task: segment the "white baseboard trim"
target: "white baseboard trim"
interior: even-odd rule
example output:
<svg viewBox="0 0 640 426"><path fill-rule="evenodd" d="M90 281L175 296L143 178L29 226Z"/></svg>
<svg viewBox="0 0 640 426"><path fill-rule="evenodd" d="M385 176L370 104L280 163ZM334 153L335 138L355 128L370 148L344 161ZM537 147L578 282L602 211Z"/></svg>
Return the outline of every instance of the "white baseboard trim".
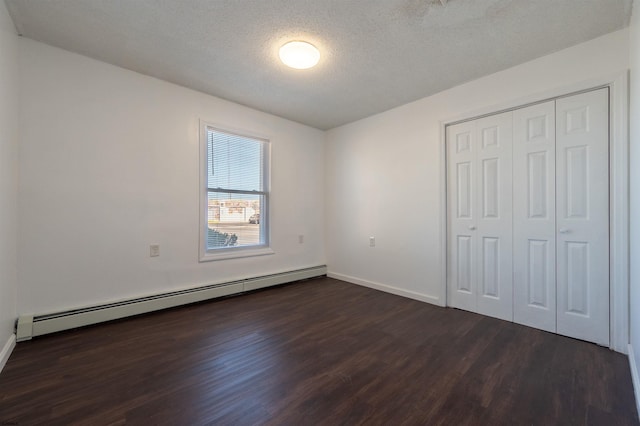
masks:
<svg viewBox="0 0 640 426"><path fill-rule="evenodd" d="M638 373L638 367L636 364L636 360L633 347L630 343L628 346L628 354L633 385L634 389L635 401L636 401L637 411L640 417L640 377Z"/></svg>
<svg viewBox="0 0 640 426"><path fill-rule="evenodd" d="M16 334L11 334L0 353L0 372L2 371L8 360L12 352L16 345Z"/></svg>
<svg viewBox="0 0 640 426"><path fill-rule="evenodd" d="M370 281L334 272L327 272L327 277L333 278L355 284L385 292L404 297L436 305L442 306L439 298L411 291L380 283Z"/></svg>

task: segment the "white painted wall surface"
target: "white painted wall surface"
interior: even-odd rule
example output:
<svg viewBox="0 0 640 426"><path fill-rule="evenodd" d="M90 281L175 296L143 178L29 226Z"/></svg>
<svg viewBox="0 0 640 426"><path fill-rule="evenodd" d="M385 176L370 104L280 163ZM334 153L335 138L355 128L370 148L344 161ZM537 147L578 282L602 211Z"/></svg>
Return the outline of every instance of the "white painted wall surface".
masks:
<svg viewBox="0 0 640 426"><path fill-rule="evenodd" d="M622 30L573 47L485 77L363 120L331 130L327 134L326 157L326 200L327 258L330 275L423 300L442 303L444 299L441 288L444 273L441 246L442 201L441 122L465 114L514 101L628 69L629 30ZM376 247L369 247L369 236L376 236Z"/></svg>
<svg viewBox="0 0 640 426"><path fill-rule="evenodd" d="M18 172L18 90L19 82L17 62L18 56L18 37L12 21L8 13L4 2L0 2L0 352L12 335L16 316L17 266L17 184Z"/></svg>
<svg viewBox="0 0 640 426"><path fill-rule="evenodd" d="M630 29L630 157L630 289L630 335L631 345L633 349L630 353L632 370L639 412L640 410L640 384L637 373L640 368L640 262L637 262L640 258L640 5L639 0L634 0Z"/></svg>
<svg viewBox="0 0 640 426"><path fill-rule="evenodd" d="M30 40L20 39L20 71L22 79L20 126L21 131L19 205L19 277L18 314L43 313L178 289L324 264L324 132ZM271 240L275 255L198 263L199 202L198 159L199 119L269 137L272 144L272 209ZM160 244L160 257L149 258L149 244ZM298 244L298 234L304 234L304 244Z"/></svg>

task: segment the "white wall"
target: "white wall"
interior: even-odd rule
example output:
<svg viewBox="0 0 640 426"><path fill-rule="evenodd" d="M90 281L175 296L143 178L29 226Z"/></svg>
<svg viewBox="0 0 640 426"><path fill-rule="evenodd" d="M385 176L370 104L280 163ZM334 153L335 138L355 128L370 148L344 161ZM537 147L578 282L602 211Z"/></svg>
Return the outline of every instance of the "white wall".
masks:
<svg viewBox="0 0 640 426"><path fill-rule="evenodd" d="M20 39L20 71L23 82L20 115L19 266L20 287L17 313L42 313L194 286L324 264L324 132L30 40ZM250 258L198 263L199 196L198 169L198 119L270 137L272 145L272 247L277 254ZM149 244L160 243L160 258L149 258ZM298 234L304 234L304 244L298 244Z"/></svg>
<svg viewBox="0 0 640 426"><path fill-rule="evenodd" d="M16 252L17 248L16 236L17 224L17 195L18 139L17 134L18 112L18 87L19 83L17 63L18 53L18 40L12 20L9 16L4 2L0 2L0 352L12 336L16 314L17 270Z"/></svg>
<svg viewBox="0 0 640 426"><path fill-rule="evenodd" d="M630 239L630 322L631 345L633 349L630 353L632 370L636 392L637 401L640 402L640 386L637 373L640 366L640 261L640 208L640 5L639 1L635 0L634 3L630 29L630 96L631 100L630 111ZM637 406L640 412L640 403Z"/></svg>
<svg viewBox="0 0 640 426"><path fill-rule="evenodd" d="M442 288L444 254L441 250L442 197L441 192L441 122L464 114L515 101L611 73L622 72L628 68L628 30L622 30L573 47L471 82L369 118L331 130L327 134L326 157L326 198L327 258L330 275L424 300L442 303L444 299ZM368 236L376 236L376 248L369 248Z"/></svg>

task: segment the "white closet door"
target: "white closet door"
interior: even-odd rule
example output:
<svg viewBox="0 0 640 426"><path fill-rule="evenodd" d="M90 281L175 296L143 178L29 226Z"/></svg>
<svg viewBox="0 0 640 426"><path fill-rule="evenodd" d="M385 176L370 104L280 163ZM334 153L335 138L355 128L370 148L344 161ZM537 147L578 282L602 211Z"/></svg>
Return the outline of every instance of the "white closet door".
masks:
<svg viewBox="0 0 640 426"><path fill-rule="evenodd" d="M448 224L448 278L449 300L451 306L508 320L513 318L511 253L512 249L511 220L512 191L511 168L512 112L447 127L447 140L448 175L447 182L449 219Z"/></svg>
<svg viewBox="0 0 640 426"><path fill-rule="evenodd" d="M609 344L609 212L608 151L609 133L608 88L556 100L557 122L556 150L557 172L557 306L557 333L605 345Z"/></svg>
<svg viewBox="0 0 640 426"><path fill-rule="evenodd" d="M513 205L514 237L513 267L514 271L514 322L552 332L556 332L556 240L555 217L556 213L555 198L555 101L550 101L514 111L513 181L514 185Z"/></svg>
<svg viewBox="0 0 640 426"><path fill-rule="evenodd" d="M451 306L466 310L475 311L476 305L476 285L477 269L475 247L476 234L475 229L477 225L475 216L476 192L474 185L475 177L475 122L467 122L447 127L447 192L449 219L447 224L448 228L448 254L447 258L449 302Z"/></svg>
<svg viewBox="0 0 640 426"><path fill-rule="evenodd" d="M477 312L485 315L513 321L512 240L512 113L509 112L476 120L476 165L475 171L476 195L476 226L475 235L477 267Z"/></svg>

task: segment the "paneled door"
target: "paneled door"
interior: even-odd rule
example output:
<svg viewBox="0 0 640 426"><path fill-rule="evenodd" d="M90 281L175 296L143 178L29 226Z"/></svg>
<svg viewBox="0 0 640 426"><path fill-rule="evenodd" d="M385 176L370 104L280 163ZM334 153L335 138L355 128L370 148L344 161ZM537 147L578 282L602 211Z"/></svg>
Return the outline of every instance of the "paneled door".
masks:
<svg viewBox="0 0 640 426"><path fill-rule="evenodd" d="M512 285L511 236L512 182L511 175L512 113L505 113L447 127L448 189L448 209L452 214L448 224L448 278L449 298L452 306L507 320L513 319Z"/></svg>
<svg viewBox="0 0 640 426"><path fill-rule="evenodd" d="M552 332L556 332L556 228L555 223L556 213L555 192L556 148L555 101L550 101L514 111L513 169L514 193L513 197L514 247L513 257L514 271L514 322Z"/></svg>
<svg viewBox="0 0 640 426"><path fill-rule="evenodd" d="M477 186L476 245L476 258L478 262L477 312L488 316L513 321L512 240L512 112L476 119L476 181Z"/></svg>
<svg viewBox="0 0 640 426"><path fill-rule="evenodd" d="M447 193L449 217L448 224L448 242L447 268L448 288L450 305L464 310L475 311L477 305L476 298L477 279L476 240L476 197L477 186L475 180L477 165L475 159L477 146L476 141L475 120L447 127Z"/></svg>
<svg viewBox="0 0 640 426"><path fill-rule="evenodd" d="M565 97L447 127L447 292L448 305L603 345L609 345L609 88L605 88Z"/></svg>
<svg viewBox="0 0 640 426"><path fill-rule="evenodd" d="M556 179L557 283L557 333L605 345L609 345L609 192L608 151L609 131L608 88L558 99L556 103L556 151L557 175Z"/></svg>

